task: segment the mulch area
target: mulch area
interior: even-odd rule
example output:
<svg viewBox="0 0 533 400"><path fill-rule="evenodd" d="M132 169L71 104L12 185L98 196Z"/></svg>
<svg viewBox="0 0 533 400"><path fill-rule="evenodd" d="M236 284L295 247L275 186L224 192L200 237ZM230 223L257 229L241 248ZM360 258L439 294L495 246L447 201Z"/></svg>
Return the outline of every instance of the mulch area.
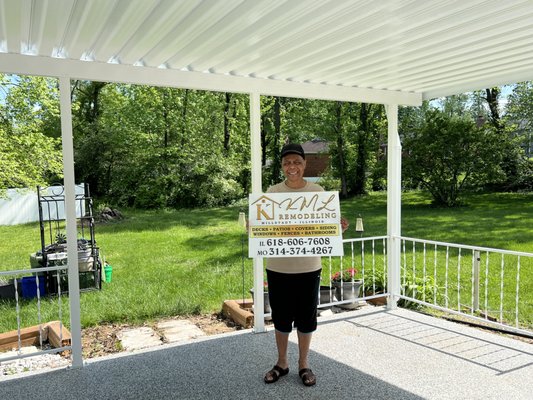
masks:
<svg viewBox="0 0 533 400"><path fill-rule="evenodd" d="M92 358L99 357L123 351L117 334L123 329L137 327L137 326L126 324L102 324L98 326L82 329L82 353L84 358ZM208 335L213 335L242 329L243 328L221 314L214 314L208 315L194 315L183 318L192 322ZM155 324L146 325L155 328Z"/></svg>

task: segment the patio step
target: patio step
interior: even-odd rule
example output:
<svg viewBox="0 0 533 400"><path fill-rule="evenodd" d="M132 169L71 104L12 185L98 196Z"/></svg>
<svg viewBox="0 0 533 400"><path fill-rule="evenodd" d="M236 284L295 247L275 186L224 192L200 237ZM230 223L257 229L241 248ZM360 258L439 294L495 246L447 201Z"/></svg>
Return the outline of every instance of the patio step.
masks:
<svg viewBox="0 0 533 400"><path fill-rule="evenodd" d="M159 346L163 343L159 335L152 328L148 327L142 327L138 328L130 328L124 329L119 332L117 336L120 341L122 346L124 350L129 351L133 351L148 348Z"/></svg>
<svg viewBox="0 0 533 400"><path fill-rule="evenodd" d="M163 320L156 324L156 331L150 327L130 328L123 329L117 336L119 339L124 350L128 351L132 351L159 346L165 343L172 343L194 339L206 335L203 331L190 321L186 320Z"/></svg>
<svg viewBox="0 0 533 400"><path fill-rule="evenodd" d="M190 340L196 338L207 335L200 328L190 321L186 320L166 320L158 323L157 328L162 334L167 342L172 343L176 342Z"/></svg>

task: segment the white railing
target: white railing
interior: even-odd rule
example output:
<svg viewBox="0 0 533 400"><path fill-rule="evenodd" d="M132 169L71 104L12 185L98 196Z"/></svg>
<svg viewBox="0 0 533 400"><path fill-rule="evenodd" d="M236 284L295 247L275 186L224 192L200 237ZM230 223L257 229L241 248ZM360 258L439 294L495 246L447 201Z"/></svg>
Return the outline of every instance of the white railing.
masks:
<svg viewBox="0 0 533 400"><path fill-rule="evenodd" d="M9 291L14 294L8 298L4 296L0 301L0 306L3 310L4 318L8 313L14 314L3 319L5 324L16 320L16 325L8 329L4 328L0 332L3 336L0 346L5 351L0 353L0 365L9 361L53 353L61 353L72 349L71 345L63 345L66 341L65 328L63 322L64 317L63 313L65 306L68 312L68 297L65 303L62 290L65 285L66 276L60 272L68 269L67 265L38 268L39 273L34 272L28 275L31 271L27 269L23 270L0 271L0 278L4 280L9 279L10 284L1 286L4 291ZM47 330L48 322L54 320L59 321L58 337L59 347L50 348L47 338L49 334ZM47 280L46 274L55 272L55 277L47 283L57 285L53 290L58 292L52 296L46 294ZM23 352L23 347L27 346L28 341L35 342L36 348L38 342L38 351L29 353ZM34 321L35 317L35 311L37 324L33 325L38 328L38 336L36 337L37 332L27 332L28 320ZM22 283L24 277L31 277L30 281ZM9 335L12 330L15 334ZM31 292L29 296L25 291Z"/></svg>
<svg viewBox="0 0 533 400"><path fill-rule="evenodd" d="M344 246L344 257L329 257L322 269L322 277L321 294L318 307L322 308L336 306L343 308L353 308L362 300L369 301L377 299L384 299L388 298L387 285L387 236L377 236L375 237L348 239L343 240ZM339 274L340 282L332 283L331 278L335 274ZM357 270L352 279L348 279L352 270ZM346 280L342 279L345 274L349 275Z"/></svg>
<svg viewBox="0 0 533 400"><path fill-rule="evenodd" d="M400 288L400 293L396 293L400 306L422 305L449 313L456 314L506 330L532 336L533 303L527 295L533 286L533 254L529 253L463 245L404 237L398 237L401 243ZM387 291L388 273L387 235L343 240L346 254L342 257L323 258L322 281L327 294L319 303L319 308L336 307L353 308L362 300L389 299L392 295ZM44 337L40 328L39 341L41 349L38 353L22 354L22 326L28 325L23 319L36 308L38 325L43 325L42 313L46 314L45 322L58 318L63 328L63 310L70 305L65 303L59 271L67 270L67 265L45 268L39 268L39 272L56 272L58 294L44 299L40 290L40 276L29 270L0 271L0 278L11 277L15 283L20 277L30 274L36 275L36 297L30 300L22 298L17 285L13 283L15 292L13 304L5 304L6 300L0 301L0 306L6 310L15 309L17 337L16 355L3 358L0 352L0 363L15 359L50 353L58 353L73 349L71 345L50 349L43 347ZM332 275L351 270L358 270L353 279L344 280L347 286L342 285L337 289L330 279Z"/></svg>
<svg viewBox="0 0 533 400"><path fill-rule="evenodd" d="M533 303L531 293L533 286L533 254L530 253L464 245L405 237L400 237L401 243L401 284L399 305L409 306L414 303L426 306L449 313L463 316L476 321L508 331L533 337Z"/></svg>

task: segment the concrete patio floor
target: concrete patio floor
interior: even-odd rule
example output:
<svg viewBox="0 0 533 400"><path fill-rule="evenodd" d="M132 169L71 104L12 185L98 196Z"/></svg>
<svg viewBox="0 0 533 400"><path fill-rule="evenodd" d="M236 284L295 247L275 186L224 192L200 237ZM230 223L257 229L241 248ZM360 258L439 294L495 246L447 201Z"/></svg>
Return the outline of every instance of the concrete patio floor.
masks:
<svg viewBox="0 0 533 400"><path fill-rule="evenodd" d="M313 340L310 361L317 378L317 385L309 388L303 386L297 374L297 354L296 333L291 334L289 353L291 362L289 375L270 385L263 384L263 374L275 363L274 331L256 335L249 330L201 338L178 344L160 346L156 349L89 360L82 369L61 369L0 381L0 399L77 399L304 399L533 399L533 345L528 343L406 310L387 311L382 308L367 307L362 309L321 318Z"/></svg>

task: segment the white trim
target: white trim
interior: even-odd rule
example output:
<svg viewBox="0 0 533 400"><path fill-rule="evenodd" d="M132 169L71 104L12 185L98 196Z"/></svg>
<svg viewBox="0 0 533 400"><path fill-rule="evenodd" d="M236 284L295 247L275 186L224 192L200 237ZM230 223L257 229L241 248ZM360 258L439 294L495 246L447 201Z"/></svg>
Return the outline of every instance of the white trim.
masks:
<svg viewBox="0 0 533 400"><path fill-rule="evenodd" d="M251 145L251 173L252 193L256 194L262 192L262 173L261 162L262 158L261 145L261 118L260 95L257 91L249 94L250 100L250 123ZM253 258L254 284L254 332L259 333L266 331L264 321L264 309L263 258Z"/></svg>
<svg viewBox="0 0 533 400"><path fill-rule="evenodd" d="M402 240L420 243L432 244L437 246L457 248L476 251L489 252L496 252L502 254L520 256L529 257L533 257L533 253L519 251L507 250L485 247L466 245L446 242L414 238L410 237L402 236L398 236L397 239Z"/></svg>
<svg viewBox="0 0 533 400"><path fill-rule="evenodd" d="M152 85L157 86L186 88L204 90L243 93L259 93L263 95L317 99L386 104L397 104L417 106L422 103L422 94L418 93L362 88L258 78L199 72L107 63L92 61L80 61L38 56L31 56L16 54L0 54L0 72L17 74L55 77L68 76L72 79Z"/></svg>
<svg viewBox="0 0 533 400"><path fill-rule="evenodd" d="M397 307L397 302L400 291L400 259L401 255L400 246L400 241L398 237L401 233L401 145L398 133L398 105L390 105L386 107L388 123L388 149L387 188L387 236L390 238L387 242L388 280L388 292L392 295L388 299L388 309L393 309Z"/></svg>
<svg viewBox="0 0 533 400"><path fill-rule="evenodd" d="M60 77L59 83L60 87L60 102L61 124L63 158L65 197L65 207L67 239L68 275L68 282L70 306L72 357L72 367L79 368L83 366L81 335L80 298L78 264L76 213L75 188L74 163L71 105L70 89L71 91L70 80L68 77Z"/></svg>
<svg viewBox="0 0 533 400"><path fill-rule="evenodd" d="M492 76L489 78L481 79L468 83L468 89L465 89L465 85L459 76L453 84L449 82L443 82L438 85L434 83L428 86L427 90L423 94L423 100L427 100L454 95L467 91L484 90L487 88L512 84L519 82L532 80L531 73L532 68L529 65L521 70L511 69L496 77Z"/></svg>

